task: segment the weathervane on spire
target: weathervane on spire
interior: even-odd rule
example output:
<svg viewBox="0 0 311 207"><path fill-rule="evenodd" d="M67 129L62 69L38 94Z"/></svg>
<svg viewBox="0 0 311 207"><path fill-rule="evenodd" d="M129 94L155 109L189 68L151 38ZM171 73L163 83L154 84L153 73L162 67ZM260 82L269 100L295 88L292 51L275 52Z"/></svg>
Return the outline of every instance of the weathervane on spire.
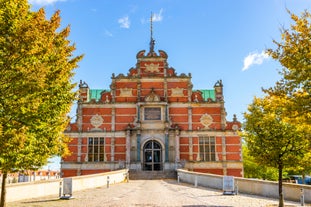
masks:
<svg viewBox="0 0 311 207"><path fill-rule="evenodd" d="M150 40L150 53L152 54L154 51L155 40L153 38L153 23L152 25L153 21L153 14L151 11L150 24L151 37Z"/></svg>

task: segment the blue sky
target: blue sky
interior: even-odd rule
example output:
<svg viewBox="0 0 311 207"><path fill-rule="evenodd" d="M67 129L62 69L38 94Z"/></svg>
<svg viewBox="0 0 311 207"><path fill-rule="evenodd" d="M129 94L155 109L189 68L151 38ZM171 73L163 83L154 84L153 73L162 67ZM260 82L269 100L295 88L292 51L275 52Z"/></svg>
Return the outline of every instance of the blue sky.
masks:
<svg viewBox="0 0 311 207"><path fill-rule="evenodd" d="M154 15L153 26L153 36L156 41L155 50L163 50L167 52L169 65L176 69L176 73L192 73L192 81L195 89L211 89L217 80L222 79L224 86L225 103L227 114L227 120L232 120L233 114L237 114L238 120L243 121L242 113L246 111L254 96L262 96L261 88L267 88L273 85L279 79L278 70L282 69L279 64L264 54L264 49L276 47L271 40L280 40L280 27L288 28L291 21L286 9L298 15L305 10L311 10L311 0L195 0L191 1L177 0L29 0L34 11L44 6L48 17L57 10L61 10L62 23L63 27L70 25L71 29L70 39L77 47L76 54L85 54L84 58L80 63L74 78L75 82L82 80L87 82L92 89L109 88L112 74L127 73L130 68L135 66L137 52L144 49L149 50L150 30L150 16L152 11Z"/></svg>

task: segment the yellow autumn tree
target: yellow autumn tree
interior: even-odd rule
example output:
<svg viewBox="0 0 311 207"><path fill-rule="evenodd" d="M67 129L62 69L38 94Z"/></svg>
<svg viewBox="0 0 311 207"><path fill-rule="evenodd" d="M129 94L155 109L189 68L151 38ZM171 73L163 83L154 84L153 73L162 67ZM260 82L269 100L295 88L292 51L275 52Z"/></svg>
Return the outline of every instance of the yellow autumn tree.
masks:
<svg viewBox="0 0 311 207"><path fill-rule="evenodd" d="M299 125L290 118L286 116L286 104L284 101L283 97L273 96L266 96L263 98L255 98L252 104L249 105L248 112L244 113L245 120L244 127L243 136L245 139L249 153L259 165L261 165L278 169L279 195L279 206L284 206L282 186L282 176L284 168L293 167L300 167L300 162L311 149L309 138L310 129L303 125Z"/></svg>
<svg viewBox="0 0 311 207"><path fill-rule="evenodd" d="M72 82L74 70L83 56L73 56L76 47L67 39L71 28L59 29L61 20L59 11L55 12L50 19L46 19L44 8L37 11L31 11L27 0L0 0L0 118L0 169L2 173L1 207L5 206L5 186L8 173L19 170L36 169L45 164L50 156L63 154L69 152L66 143L68 139L64 137L63 132L69 121L67 115L76 96L73 90L75 86Z"/></svg>
<svg viewBox="0 0 311 207"><path fill-rule="evenodd" d="M281 80L276 83L274 87L264 90L267 95L262 98L255 98L252 104L249 105L248 112L244 113L245 121L243 135L245 138L250 155L254 157L257 163L267 166L276 167L279 171L279 206L284 207L282 188L282 173L284 168L295 168L303 171L310 169L311 133L311 99L310 95L311 85L311 16L308 11L304 11L300 17L288 11L293 22L289 29L282 28L281 33L281 41L272 41L276 44L276 49L268 49L267 52L270 56L281 64L282 68L281 74L282 76Z"/></svg>

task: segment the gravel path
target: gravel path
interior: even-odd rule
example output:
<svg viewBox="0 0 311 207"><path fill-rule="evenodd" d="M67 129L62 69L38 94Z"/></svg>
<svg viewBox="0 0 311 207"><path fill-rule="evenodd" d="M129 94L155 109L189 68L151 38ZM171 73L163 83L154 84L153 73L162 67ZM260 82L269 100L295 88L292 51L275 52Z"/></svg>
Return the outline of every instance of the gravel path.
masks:
<svg viewBox="0 0 311 207"><path fill-rule="evenodd" d="M272 199L248 195L243 194L235 195L223 195L222 191L200 187L195 187L189 184L179 183L175 180L129 180L131 182L112 185L108 188L106 186L99 188L86 190L72 193L74 198L67 200L62 200L58 199L58 195L17 202L8 203L7 207L81 207L101 207L105 206L136 207L178 207L176 206L190 207L256 207L277 206L278 202L276 199ZM299 203L286 202L286 206L300 206Z"/></svg>

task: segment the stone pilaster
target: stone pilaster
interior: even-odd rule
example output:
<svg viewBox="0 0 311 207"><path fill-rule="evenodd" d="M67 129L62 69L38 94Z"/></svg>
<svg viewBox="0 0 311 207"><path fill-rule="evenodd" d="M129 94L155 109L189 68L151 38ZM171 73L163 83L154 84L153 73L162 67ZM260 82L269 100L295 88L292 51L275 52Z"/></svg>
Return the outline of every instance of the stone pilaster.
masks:
<svg viewBox="0 0 311 207"><path fill-rule="evenodd" d="M126 132L126 163L127 165L130 164L130 140L131 132L129 128L128 128Z"/></svg>
<svg viewBox="0 0 311 207"><path fill-rule="evenodd" d="M179 131L178 127L176 127L175 132L175 162L178 162L176 163L180 162L180 142Z"/></svg>
<svg viewBox="0 0 311 207"><path fill-rule="evenodd" d="M114 134L112 138L111 136L111 162L114 162L116 160L114 159L115 153L115 137Z"/></svg>
<svg viewBox="0 0 311 207"><path fill-rule="evenodd" d="M168 132L165 132L165 162L168 162L169 160L169 137Z"/></svg>
<svg viewBox="0 0 311 207"><path fill-rule="evenodd" d="M111 130L113 133L111 135L111 161L114 162L115 150L115 129L116 131L115 126L115 119L116 117L115 108L113 105L112 112L111 128Z"/></svg>
<svg viewBox="0 0 311 207"><path fill-rule="evenodd" d="M137 85L137 102L140 102L141 100L141 84L140 80L138 80Z"/></svg>
<svg viewBox="0 0 311 207"><path fill-rule="evenodd" d="M188 86L188 102L191 102L191 98L192 94L193 84L191 82L191 73L189 73L190 81L189 79Z"/></svg>
<svg viewBox="0 0 311 207"><path fill-rule="evenodd" d="M191 135L189 137L189 161L193 161L193 145L192 132ZM188 127L189 131L192 131L192 108L190 105L188 108Z"/></svg>
<svg viewBox="0 0 311 207"><path fill-rule="evenodd" d="M140 162L141 160L141 156L140 152L141 146L141 134L140 130L137 130L137 162Z"/></svg>
<svg viewBox="0 0 311 207"><path fill-rule="evenodd" d="M112 82L110 86L112 99L112 103L115 103L116 91L115 75L113 72L112 77Z"/></svg>
<svg viewBox="0 0 311 207"><path fill-rule="evenodd" d="M227 155L226 150L226 137L224 134L222 137L222 161L223 165L222 163L223 167L222 165L223 169L223 175L226 176L227 174L227 166L226 153Z"/></svg>
<svg viewBox="0 0 311 207"><path fill-rule="evenodd" d="M193 139L191 134L189 137L189 161L193 161Z"/></svg>
<svg viewBox="0 0 311 207"><path fill-rule="evenodd" d="M188 108L188 130L192 130L192 108L190 105Z"/></svg>
<svg viewBox="0 0 311 207"><path fill-rule="evenodd" d="M113 133L116 129L115 130L115 125L116 115L115 108L113 105L112 109L111 120L111 130Z"/></svg>
<svg viewBox="0 0 311 207"><path fill-rule="evenodd" d="M78 137L77 155L77 162L81 162L81 158L82 152L81 153L82 145L82 133L83 129L82 122L82 102L80 101L78 101L77 114L77 118L78 134L79 134Z"/></svg>

